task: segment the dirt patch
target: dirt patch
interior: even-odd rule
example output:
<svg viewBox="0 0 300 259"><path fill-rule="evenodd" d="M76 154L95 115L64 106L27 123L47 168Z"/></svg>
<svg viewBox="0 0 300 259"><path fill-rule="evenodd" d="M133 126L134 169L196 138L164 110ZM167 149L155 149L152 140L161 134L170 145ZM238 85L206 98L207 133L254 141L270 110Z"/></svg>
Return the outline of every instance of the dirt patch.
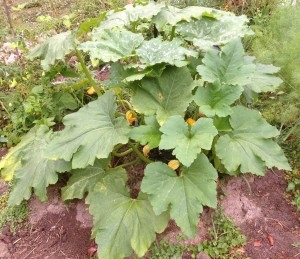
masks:
<svg viewBox="0 0 300 259"><path fill-rule="evenodd" d="M4 228L0 237L3 253L9 253L10 258L31 258L29 259L38 258L58 259L63 258L87 258L88 250L94 246L94 242L90 240L91 232L91 217L87 210L87 206L81 202L74 202L66 206L59 199L59 189L56 185L56 187L49 188L48 195L50 201L43 203L34 197L29 201L30 211L27 227L19 231L13 236L8 227Z"/></svg>
<svg viewBox="0 0 300 259"><path fill-rule="evenodd" d="M247 237L248 242L245 248L247 255L253 258L275 259L300 258L300 249L292 245L300 242L300 218L295 206L290 205L284 196L284 193L287 186L283 173L279 171L274 172L268 171L264 177L250 176L246 177L251 188L251 192L245 180L241 178L232 178L224 185L223 189L226 195L225 199L221 201L225 213L240 227L242 231Z"/></svg>

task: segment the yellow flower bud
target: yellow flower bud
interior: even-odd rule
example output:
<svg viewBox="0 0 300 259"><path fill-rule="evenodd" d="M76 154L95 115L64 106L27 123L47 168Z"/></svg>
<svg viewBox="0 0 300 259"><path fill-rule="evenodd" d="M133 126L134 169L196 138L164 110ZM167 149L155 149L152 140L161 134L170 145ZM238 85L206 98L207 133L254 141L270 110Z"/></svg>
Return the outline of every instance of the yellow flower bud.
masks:
<svg viewBox="0 0 300 259"><path fill-rule="evenodd" d="M193 126L195 124L195 120L191 118L188 118L186 122L191 126Z"/></svg>
<svg viewBox="0 0 300 259"><path fill-rule="evenodd" d="M93 87L89 87L87 90L87 94L91 95L95 94L95 89Z"/></svg>
<svg viewBox="0 0 300 259"><path fill-rule="evenodd" d="M144 155L147 157L148 157L150 152L150 148L149 145L145 145L142 150Z"/></svg>
<svg viewBox="0 0 300 259"><path fill-rule="evenodd" d="M179 166L180 164L178 160L173 160L169 161L168 165L171 169L176 170Z"/></svg>
<svg viewBox="0 0 300 259"><path fill-rule="evenodd" d="M129 123L134 123L132 122L136 121L136 119L138 118L134 117L134 115L132 111L127 111L125 116L127 120Z"/></svg>

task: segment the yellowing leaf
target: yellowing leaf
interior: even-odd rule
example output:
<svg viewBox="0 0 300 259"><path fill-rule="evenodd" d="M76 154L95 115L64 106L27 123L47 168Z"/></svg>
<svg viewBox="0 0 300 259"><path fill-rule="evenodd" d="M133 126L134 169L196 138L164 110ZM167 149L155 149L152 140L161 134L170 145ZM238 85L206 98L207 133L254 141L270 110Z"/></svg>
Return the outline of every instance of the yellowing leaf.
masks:
<svg viewBox="0 0 300 259"><path fill-rule="evenodd" d="M168 165L171 169L175 170L178 169L178 168L180 164L178 160L172 160L170 161L169 161Z"/></svg>

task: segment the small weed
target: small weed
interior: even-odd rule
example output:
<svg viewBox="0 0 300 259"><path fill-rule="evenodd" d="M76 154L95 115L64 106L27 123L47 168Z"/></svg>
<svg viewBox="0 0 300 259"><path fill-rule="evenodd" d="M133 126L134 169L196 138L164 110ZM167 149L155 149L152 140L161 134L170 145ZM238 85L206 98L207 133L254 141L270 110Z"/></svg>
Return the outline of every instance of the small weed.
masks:
<svg viewBox="0 0 300 259"><path fill-rule="evenodd" d="M176 243L172 244L169 243L167 238L163 238L160 242L155 243L150 250L151 252L151 258L159 259L178 258L182 258L183 253L187 253L191 254L192 258L196 258L198 253L203 252L213 258L223 259L236 258L242 258L241 255L242 250L238 250L246 243L246 238L241 232L239 228L235 226L233 222L224 214L220 207L212 216L212 227L208 229L209 235L209 240L205 241L201 244L197 246L188 246ZM179 241L186 239L179 235L176 239Z"/></svg>
<svg viewBox="0 0 300 259"><path fill-rule="evenodd" d="M20 205L11 207L8 207L8 203L7 205L9 194L10 189L9 191L1 196L0 197L0 231L7 223L12 233L15 233L16 231L21 225L27 217L29 211L28 206L26 201L23 201Z"/></svg>
<svg viewBox="0 0 300 259"><path fill-rule="evenodd" d="M212 228L209 228L210 240L204 242L198 246L198 251L203 251L207 254L213 258L227 259L230 258L238 258L242 255L236 250L246 244L246 238L241 232L239 228L235 226L233 222L227 218L227 217L223 212L221 208L216 211L216 213L212 215Z"/></svg>

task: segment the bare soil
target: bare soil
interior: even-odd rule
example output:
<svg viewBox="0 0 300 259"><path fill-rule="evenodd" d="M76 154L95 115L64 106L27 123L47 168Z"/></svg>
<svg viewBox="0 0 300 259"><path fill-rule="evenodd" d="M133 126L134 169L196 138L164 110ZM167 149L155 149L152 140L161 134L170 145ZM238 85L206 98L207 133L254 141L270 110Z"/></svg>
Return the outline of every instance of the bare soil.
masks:
<svg viewBox="0 0 300 259"><path fill-rule="evenodd" d="M279 171L274 172L268 171L264 177L259 177L250 175L246 176L247 182L241 177L234 178L226 177L225 182L220 185L220 193L225 196L219 203L224 207L224 211L235 223L247 237L244 256L255 259L279 259L300 258L300 249L292 245L300 242L300 215L296 210L295 206L290 205L285 196L285 191L287 184L284 178L284 173ZM30 212L26 226L13 235L9 230L8 226L3 228L0 238L0 257L20 259L49 258L49 259L88 258L95 254L97 247L91 237L92 220L87 207L82 201L75 201L66 205L60 201L60 184L48 188L49 201L44 204L33 196L29 202ZM198 225L198 233L195 239L181 240L180 243L187 245L195 245L204 241L207 237L207 229L210 225L210 214L212 210L206 209L202 215ZM142 179L143 164L136 167L130 166L126 169L130 171L128 184L132 189L132 196L136 196L139 189L139 184ZM182 233L174 221L170 221L167 229L157 237L159 241L166 236L172 244L179 241L175 238ZM0 155L5 154L6 150L0 150ZM0 195L6 191L2 187ZM190 258L187 253L183 258Z"/></svg>

